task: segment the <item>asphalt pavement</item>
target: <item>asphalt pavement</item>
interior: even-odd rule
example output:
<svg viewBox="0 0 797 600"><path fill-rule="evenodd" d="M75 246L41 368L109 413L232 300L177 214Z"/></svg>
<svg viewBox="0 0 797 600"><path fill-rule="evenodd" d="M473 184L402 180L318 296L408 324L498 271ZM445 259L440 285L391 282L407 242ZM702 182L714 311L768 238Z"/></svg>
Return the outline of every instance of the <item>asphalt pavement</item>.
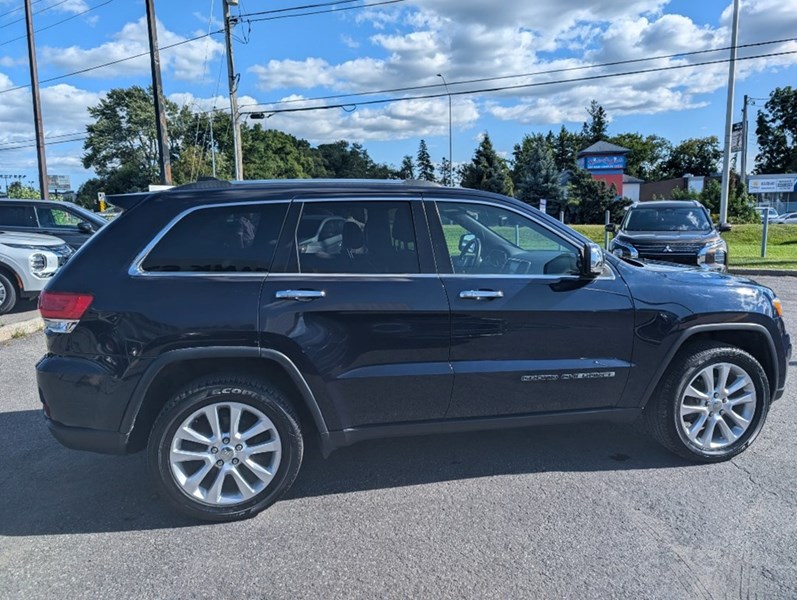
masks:
<svg viewBox="0 0 797 600"><path fill-rule="evenodd" d="M50 437L40 415L33 366L44 350L42 333L0 344L0 598L465 598L797 598L797 398L794 362L786 396L773 407L761 436L750 449L729 463L695 466L669 454L633 426L595 424L367 442L334 453L327 461L312 449L289 496L252 520L224 525L199 524L175 514L157 495L147 475L143 455L112 457L66 450ZM758 278L781 294L793 337L797 332L797 278Z"/></svg>

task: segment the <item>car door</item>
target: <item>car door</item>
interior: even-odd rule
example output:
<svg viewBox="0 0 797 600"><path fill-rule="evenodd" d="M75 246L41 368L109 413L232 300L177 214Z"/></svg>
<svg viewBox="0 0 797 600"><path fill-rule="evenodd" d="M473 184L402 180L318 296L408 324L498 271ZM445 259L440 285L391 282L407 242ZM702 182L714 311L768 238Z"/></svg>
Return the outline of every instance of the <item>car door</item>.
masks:
<svg viewBox="0 0 797 600"><path fill-rule="evenodd" d="M580 243L529 212L484 201L449 198L426 204L442 279L452 307L451 361L455 383L448 417L477 417L614 407L623 391L631 364L634 311L627 286L608 266L604 275L589 280L579 276Z"/></svg>
<svg viewBox="0 0 797 600"><path fill-rule="evenodd" d="M260 347L283 353L296 363L315 395L330 430L385 423L428 420L443 417L449 404L453 379L448 361L450 337L449 306L444 288L435 271L425 215L419 198L359 198L350 195L332 199L295 198L281 240L277 263L282 263L282 273L272 272L263 285L260 302ZM323 217L341 223L341 243L327 248L299 243L296 231L305 228L302 221L317 221Z"/></svg>

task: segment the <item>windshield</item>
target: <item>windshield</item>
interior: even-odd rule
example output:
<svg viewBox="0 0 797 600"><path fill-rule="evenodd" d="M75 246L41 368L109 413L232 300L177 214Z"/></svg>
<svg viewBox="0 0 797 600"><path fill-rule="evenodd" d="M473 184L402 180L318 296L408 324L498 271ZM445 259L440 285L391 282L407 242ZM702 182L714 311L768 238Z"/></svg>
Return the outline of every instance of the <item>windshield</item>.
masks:
<svg viewBox="0 0 797 600"><path fill-rule="evenodd" d="M627 214L622 229L630 231L709 231L712 226L704 210L698 207L665 207L642 207L630 209Z"/></svg>

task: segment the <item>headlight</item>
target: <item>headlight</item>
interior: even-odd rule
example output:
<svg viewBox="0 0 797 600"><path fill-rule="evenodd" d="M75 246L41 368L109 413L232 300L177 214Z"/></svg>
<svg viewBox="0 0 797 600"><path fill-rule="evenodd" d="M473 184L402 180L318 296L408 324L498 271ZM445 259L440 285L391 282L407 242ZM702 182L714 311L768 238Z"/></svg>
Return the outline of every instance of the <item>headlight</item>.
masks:
<svg viewBox="0 0 797 600"><path fill-rule="evenodd" d="M635 259L639 257L638 251L631 245L614 239L611 243L610 246L612 254L621 258L631 258Z"/></svg>
<svg viewBox="0 0 797 600"><path fill-rule="evenodd" d="M38 253L33 253L29 258L29 263L32 271L36 273L42 272L46 269L47 265L47 258L44 254Z"/></svg>
<svg viewBox="0 0 797 600"><path fill-rule="evenodd" d="M723 240L717 240L706 245L698 254L698 264L710 266L724 266L727 259L727 243Z"/></svg>

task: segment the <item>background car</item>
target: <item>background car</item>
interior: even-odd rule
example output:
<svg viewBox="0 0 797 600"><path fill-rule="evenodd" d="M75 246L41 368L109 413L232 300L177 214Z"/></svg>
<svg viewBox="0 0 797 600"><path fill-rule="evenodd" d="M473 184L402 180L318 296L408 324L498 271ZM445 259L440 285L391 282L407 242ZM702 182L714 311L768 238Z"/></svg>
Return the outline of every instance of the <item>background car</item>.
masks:
<svg viewBox="0 0 797 600"><path fill-rule="evenodd" d="M98 230L107 223L105 219L81 207L69 202L61 201L27 200L1 200L0 205L0 230L30 234L41 234L54 236L63 240L75 250L81 246Z"/></svg>
<svg viewBox="0 0 797 600"><path fill-rule="evenodd" d="M37 297L46 284L55 273L68 259L75 252L60 239L43 235L6 232L0 231L0 314L4 314L12 310L20 298L30 299Z"/></svg>
<svg viewBox="0 0 797 600"><path fill-rule="evenodd" d="M766 214L770 223L776 222L779 217L778 212L774 208L770 207L754 207L754 209L759 215L759 216L763 222L764 215L762 215Z"/></svg>
<svg viewBox="0 0 797 600"><path fill-rule="evenodd" d="M797 212L790 212L779 215L778 218L773 222L781 224L797 224Z"/></svg>
<svg viewBox="0 0 797 600"><path fill-rule="evenodd" d="M728 252L726 243L719 234L730 229L730 225L722 224L717 228L713 227L708 210L696 201L655 201L635 204L628 209L618 230L614 225L608 225L607 229L616 235L608 248L615 256L663 261L704 267L722 271L727 271Z"/></svg>

